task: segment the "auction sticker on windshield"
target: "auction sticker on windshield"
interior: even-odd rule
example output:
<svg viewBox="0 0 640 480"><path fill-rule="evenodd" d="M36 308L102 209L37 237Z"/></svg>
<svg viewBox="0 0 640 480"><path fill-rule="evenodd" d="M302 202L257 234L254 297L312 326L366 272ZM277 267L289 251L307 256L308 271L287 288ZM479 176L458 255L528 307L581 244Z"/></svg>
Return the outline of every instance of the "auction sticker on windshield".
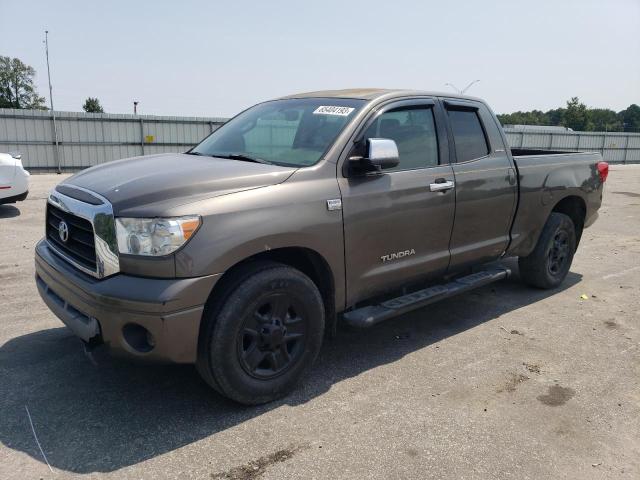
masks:
<svg viewBox="0 0 640 480"><path fill-rule="evenodd" d="M316 114L333 115L344 116L348 116L355 108L340 106L320 106L312 113Z"/></svg>

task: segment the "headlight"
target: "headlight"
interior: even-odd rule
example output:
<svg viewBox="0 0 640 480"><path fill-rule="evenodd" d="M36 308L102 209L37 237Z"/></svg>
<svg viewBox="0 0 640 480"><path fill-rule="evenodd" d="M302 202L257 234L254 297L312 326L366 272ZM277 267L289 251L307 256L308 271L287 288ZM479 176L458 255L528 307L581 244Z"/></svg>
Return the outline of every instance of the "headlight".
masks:
<svg viewBox="0 0 640 480"><path fill-rule="evenodd" d="M119 252L125 254L152 256L160 256L167 255L177 250L191 238L201 224L200 216L192 216L165 218L116 218L116 229Z"/></svg>

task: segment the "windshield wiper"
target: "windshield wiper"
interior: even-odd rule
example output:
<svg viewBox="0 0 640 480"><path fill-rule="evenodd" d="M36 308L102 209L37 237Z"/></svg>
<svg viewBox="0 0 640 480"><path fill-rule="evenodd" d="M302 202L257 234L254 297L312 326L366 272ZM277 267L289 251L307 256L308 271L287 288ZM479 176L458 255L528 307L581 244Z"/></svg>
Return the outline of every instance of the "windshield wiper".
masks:
<svg viewBox="0 0 640 480"><path fill-rule="evenodd" d="M266 160L256 157L242 153L230 153L228 154L215 154L212 156L231 159L251 162L265 164L273 164Z"/></svg>
<svg viewBox="0 0 640 480"><path fill-rule="evenodd" d="M204 154L200 152L194 151L188 151L184 153L186 154L200 156L204 156Z"/></svg>

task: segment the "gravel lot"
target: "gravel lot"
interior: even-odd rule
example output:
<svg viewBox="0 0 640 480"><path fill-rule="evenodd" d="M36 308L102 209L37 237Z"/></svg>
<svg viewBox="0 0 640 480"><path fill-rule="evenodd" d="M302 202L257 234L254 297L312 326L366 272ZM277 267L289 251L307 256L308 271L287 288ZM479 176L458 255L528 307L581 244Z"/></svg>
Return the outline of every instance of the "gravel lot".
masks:
<svg viewBox="0 0 640 480"><path fill-rule="evenodd" d="M412 313L363 332L343 331L336 340L326 343L308 381L286 400L257 408L238 407L208 390L191 366L146 366L105 358L94 366L84 354L77 339L46 309L34 286L33 248L43 233L45 195L63 176L34 175L28 201L0 208L0 479L76 477L260 479L315 478L449 478L453 479L640 478L640 166L612 166L599 221L586 232L564 287L554 292L531 290L514 278ZM25 406L29 410L37 436L54 473L49 470L36 444Z"/></svg>

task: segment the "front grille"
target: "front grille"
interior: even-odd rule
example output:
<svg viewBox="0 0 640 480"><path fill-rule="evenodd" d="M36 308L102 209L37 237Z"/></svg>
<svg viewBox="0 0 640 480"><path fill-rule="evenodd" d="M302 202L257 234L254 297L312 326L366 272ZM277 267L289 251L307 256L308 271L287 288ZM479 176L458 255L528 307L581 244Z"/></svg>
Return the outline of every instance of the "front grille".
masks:
<svg viewBox="0 0 640 480"><path fill-rule="evenodd" d="M91 222L85 219L64 211L48 202L46 216L46 238L53 246L63 254L80 265L92 271L96 271L96 258L94 232ZM68 225L68 238L66 242L62 241L59 234L59 226L62 220Z"/></svg>

